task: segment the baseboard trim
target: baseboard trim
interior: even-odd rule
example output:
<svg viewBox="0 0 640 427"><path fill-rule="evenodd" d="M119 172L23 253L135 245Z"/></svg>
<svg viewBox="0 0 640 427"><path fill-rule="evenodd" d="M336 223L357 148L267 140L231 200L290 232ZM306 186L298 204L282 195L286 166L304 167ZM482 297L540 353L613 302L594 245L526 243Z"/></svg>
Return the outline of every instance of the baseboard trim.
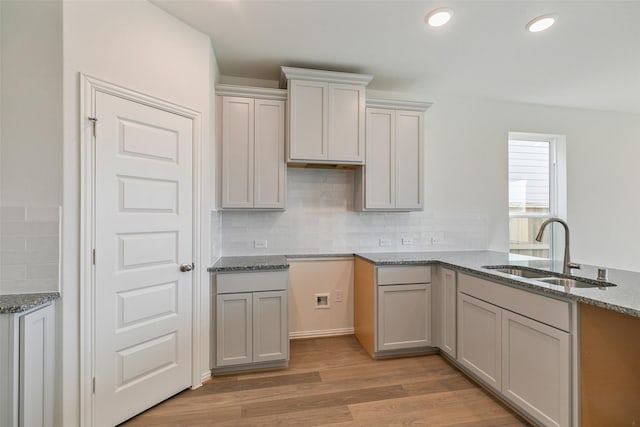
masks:
<svg viewBox="0 0 640 427"><path fill-rule="evenodd" d="M345 335L350 335L354 334L354 328L352 327L350 328L343 328L322 330L304 331L294 332L290 332L289 337L293 340L298 339L320 337L325 337Z"/></svg>

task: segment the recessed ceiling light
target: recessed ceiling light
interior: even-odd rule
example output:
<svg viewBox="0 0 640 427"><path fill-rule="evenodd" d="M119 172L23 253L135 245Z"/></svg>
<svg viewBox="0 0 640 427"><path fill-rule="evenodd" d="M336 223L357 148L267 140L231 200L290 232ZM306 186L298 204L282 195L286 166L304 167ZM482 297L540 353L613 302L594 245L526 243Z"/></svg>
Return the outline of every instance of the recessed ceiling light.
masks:
<svg viewBox="0 0 640 427"><path fill-rule="evenodd" d="M551 27L556 21L558 17L552 14L545 15L539 16L532 20L526 25L526 29L531 32L540 32L545 30Z"/></svg>
<svg viewBox="0 0 640 427"><path fill-rule="evenodd" d="M439 8L431 11L425 17L425 22L430 26L435 27L439 27L444 25L449 22L453 15L453 11L449 8Z"/></svg>

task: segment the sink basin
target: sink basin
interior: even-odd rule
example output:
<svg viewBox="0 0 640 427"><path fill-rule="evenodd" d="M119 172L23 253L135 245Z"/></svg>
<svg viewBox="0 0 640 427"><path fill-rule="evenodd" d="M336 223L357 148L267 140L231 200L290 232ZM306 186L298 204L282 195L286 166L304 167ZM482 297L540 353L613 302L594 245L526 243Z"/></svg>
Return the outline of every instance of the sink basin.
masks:
<svg viewBox="0 0 640 427"><path fill-rule="evenodd" d="M572 278L550 277L536 279L542 282L560 286L568 287L581 288L594 288L601 287L616 286L615 284L604 282L595 283Z"/></svg>
<svg viewBox="0 0 640 427"><path fill-rule="evenodd" d="M509 266L485 266L482 268L490 269L499 272L512 275L519 276L519 277L535 279L548 277L553 275L553 273L545 271L539 271L534 269L530 269L525 267Z"/></svg>
<svg viewBox="0 0 640 427"><path fill-rule="evenodd" d="M489 265L481 267L483 268L520 277L558 286L577 288L599 288L617 286L609 282L602 282L591 280L583 279L576 277L564 277L564 275L550 271L534 269L535 268L511 265Z"/></svg>

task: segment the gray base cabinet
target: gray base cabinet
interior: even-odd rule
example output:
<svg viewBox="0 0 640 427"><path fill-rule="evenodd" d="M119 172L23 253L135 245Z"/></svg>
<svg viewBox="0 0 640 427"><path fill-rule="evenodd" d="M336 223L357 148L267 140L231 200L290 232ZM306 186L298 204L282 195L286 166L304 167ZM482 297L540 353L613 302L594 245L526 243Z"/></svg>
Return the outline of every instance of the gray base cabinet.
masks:
<svg viewBox="0 0 640 427"><path fill-rule="evenodd" d="M569 302L558 300L497 284L460 273L458 277L458 363L480 380L542 425L549 426L571 426L571 335L575 327L571 314L573 307Z"/></svg>
<svg viewBox="0 0 640 427"><path fill-rule="evenodd" d="M376 352L392 350L407 350L423 348L431 345L431 271L429 266L390 266L388 267L377 267L377 299Z"/></svg>
<svg viewBox="0 0 640 427"><path fill-rule="evenodd" d="M0 342L5 343L0 349L0 425L4 427L44 427L53 426L54 414L55 324L54 302L24 313L0 314Z"/></svg>
<svg viewBox="0 0 640 427"><path fill-rule="evenodd" d="M378 351L390 350L407 349L418 347L424 347L430 345L430 330L431 326L430 315L430 285L426 283L417 284L378 286Z"/></svg>
<svg viewBox="0 0 640 427"><path fill-rule="evenodd" d="M289 355L288 318L288 271L265 272L218 273L214 278L215 318L215 362L213 368L239 367L250 368L255 365L267 363L287 363Z"/></svg>

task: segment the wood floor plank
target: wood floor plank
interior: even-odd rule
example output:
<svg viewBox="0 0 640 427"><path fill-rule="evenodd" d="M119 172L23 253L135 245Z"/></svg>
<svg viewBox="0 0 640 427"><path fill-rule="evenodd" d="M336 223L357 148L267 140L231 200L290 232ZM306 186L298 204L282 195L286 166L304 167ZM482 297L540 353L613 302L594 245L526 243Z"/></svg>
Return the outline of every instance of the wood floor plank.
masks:
<svg viewBox="0 0 640 427"><path fill-rule="evenodd" d="M453 426L521 426L527 423L493 398L438 355L432 355L384 360L372 360L353 336L336 337L291 341L291 361L288 368L257 372L216 375L199 389L185 391L127 422L123 426L188 427L209 426L223 427L240 426L343 426L356 427L416 425Z"/></svg>
<svg viewBox="0 0 640 427"><path fill-rule="evenodd" d="M355 390L333 393L329 393L295 398L281 399L274 401L263 402L247 404L242 406L242 417L250 417L266 415L275 415L290 412L302 411L312 409L329 408L363 402L370 402L407 396L407 394L401 386L396 385Z"/></svg>
<svg viewBox="0 0 640 427"><path fill-rule="evenodd" d="M458 391L437 393L407 397L403 399L393 399L374 403L370 402L348 406L355 420L362 421L389 423L401 422L403 424L410 421L412 423L419 421L428 425L442 425L449 424L453 425L475 421L479 422L492 420L509 414L508 410L495 402L483 391L477 388ZM518 425L527 425L520 421Z"/></svg>
<svg viewBox="0 0 640 427"><path fill-rule="evenodd" d="M318 426L322 426L335 423L352 422L353 420L348 406L334 406L330 408L325 408L292 412L287 413L253 417L248 417L237 420L216 423L215 427L262 427L283 426L307 427Z"/></svg>
<svg viewBox="0 0 640 427"><path fill-rule="evenodd" d="M305 373L298 373L286 375L268 376L256 377L245 380L219 382L217 381L210 381L206 383L201 387L193 392L193 396L198 395L216 393L224 393L241 391L246 390L251 390L305 383L319 383L321 379L318 371Z"/></svg>

